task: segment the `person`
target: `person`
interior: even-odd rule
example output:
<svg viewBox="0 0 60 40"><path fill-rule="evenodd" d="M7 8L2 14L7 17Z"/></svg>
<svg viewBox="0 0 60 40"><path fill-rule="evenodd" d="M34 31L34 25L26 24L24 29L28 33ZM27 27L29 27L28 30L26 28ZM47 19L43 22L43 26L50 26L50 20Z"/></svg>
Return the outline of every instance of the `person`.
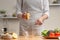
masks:
<svg viewBox="0 0 60 40"><path fill-rule="evenodd" d="M41 33L41 32L44 28L44 22L47 18L48 20L49 14L49 4L48 0L17 0L17 17L19 18L20 22L20 35L39 35L40 37ZM30 14L28 21L27 19L22 17L22 14L25 18L26 15L23 14L27 14L25 13L29 13L29 16Z"/></svg>

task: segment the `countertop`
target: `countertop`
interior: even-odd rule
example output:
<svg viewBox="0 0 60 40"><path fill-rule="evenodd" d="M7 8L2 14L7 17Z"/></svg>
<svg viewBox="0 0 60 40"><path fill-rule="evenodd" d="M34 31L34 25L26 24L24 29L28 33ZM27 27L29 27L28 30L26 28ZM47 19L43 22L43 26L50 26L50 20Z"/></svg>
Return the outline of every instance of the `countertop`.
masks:
<svg viewBox="0 0 60 40"><path fill-rule="evenodd" d="M26 37L20 36L20 40L59 40L57 39L46 39L40 36L34 36Z"/></svg>
<svg viewBox="0 0 60 40"><path fill-rule="evenodd" d="M20 40L59 40L57 39L46 39L42 37L38 36L33 36L35 37L28 37L30 38L24 37L20 37Z"/></svg>
<svg viewBox="0 0 60 40"><path fill-rule="evenodd" d="M19 38L15 39L3 39L6 40L59 40L57 39L46 39L42 37L38 36L32 36L28 37L24 36L19 36ZM2 40L1 38L0 40Z"/></svg>

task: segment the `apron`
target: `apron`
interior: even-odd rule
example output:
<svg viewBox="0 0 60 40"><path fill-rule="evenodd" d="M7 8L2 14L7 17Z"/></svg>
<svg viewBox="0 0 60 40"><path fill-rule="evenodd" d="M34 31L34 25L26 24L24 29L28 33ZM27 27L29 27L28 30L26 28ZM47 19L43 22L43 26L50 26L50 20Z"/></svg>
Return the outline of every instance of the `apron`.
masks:
<svg viewBox="0 0 60 40"><path fill-rule="evenodd" d="M43 25L35 25L35 21L41 17L43 13L42 8L43 10L43 4L42 6L43 2L42 0L31 0L33 1L29 0L23 0L23 9L22 7L23 11L23 12L27 12L27 10L30 14L31 15L29 20L20 19L20 35L32 35L30 34L37 35L41 35L42 28L43 29L44 29ZM34 3L33 4L33 2L34 2ZM38 5L37 6L37 4L38 4Z"/></svg>

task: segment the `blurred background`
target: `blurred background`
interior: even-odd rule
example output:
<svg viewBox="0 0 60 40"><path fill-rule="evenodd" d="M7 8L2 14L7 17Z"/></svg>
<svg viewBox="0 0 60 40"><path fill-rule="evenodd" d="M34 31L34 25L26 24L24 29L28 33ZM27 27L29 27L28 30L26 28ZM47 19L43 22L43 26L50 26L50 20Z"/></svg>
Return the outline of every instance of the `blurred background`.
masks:
<svg viewBox="0 0 60 40"><path fill-rule="evenodd" d="M8 29L8 32L14 32L18 34L19 34L19 20L17 20L16 13L16 6L17 0L0 0L0 12L1 10L3 14L0 14L0 34L1 32L2 34L1 29L5 27ZM49 0L50 15L49 18L44 22L45 24L45 29L49 29L47 30L51 29L60 28L60 0Z"/></svg>

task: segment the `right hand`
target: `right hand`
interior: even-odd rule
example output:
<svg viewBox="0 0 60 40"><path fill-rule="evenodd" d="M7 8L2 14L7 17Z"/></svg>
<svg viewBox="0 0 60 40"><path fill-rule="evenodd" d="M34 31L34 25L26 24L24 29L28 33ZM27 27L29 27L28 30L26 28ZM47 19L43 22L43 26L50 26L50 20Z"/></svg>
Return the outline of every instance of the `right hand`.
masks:
<svg viewBox="0 0 60 40"><path fill-rule="evenodd" d="M30 13L25 12L25 13L22 14L22 18L28 20L30 19Z"/></svg>
<svg viewBox="0 0 60 40"><path fill-rule="evenodd" d="M20 18L27 20L31 19L30 18L30 13L25 12L25 13L18 14L17 17Z"/></svg>
<svg viewBox="0 0 60 40"><path fill-rule="evenodd" d="M22 13L22 18L25 19L26 19L26 13Z"/></svg>

